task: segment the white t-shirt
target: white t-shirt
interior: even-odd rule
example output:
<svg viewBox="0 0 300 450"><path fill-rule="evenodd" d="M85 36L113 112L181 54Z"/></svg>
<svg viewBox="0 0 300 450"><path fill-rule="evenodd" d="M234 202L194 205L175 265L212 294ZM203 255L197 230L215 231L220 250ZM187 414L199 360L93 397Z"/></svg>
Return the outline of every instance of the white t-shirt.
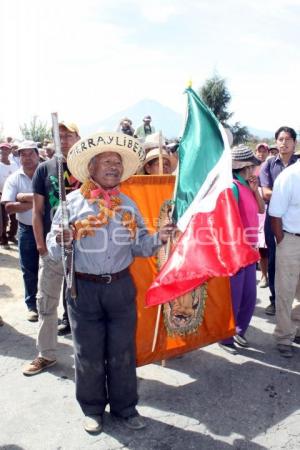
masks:
<svg viewBox="0 0 300 450"><path fill-rule="evenodd" d="M18 169L18 166L14 163L12 162L8 165L1 162L0 163L0 193L2 193L5 180L7 179L9 175L10 175Z"/></svg>

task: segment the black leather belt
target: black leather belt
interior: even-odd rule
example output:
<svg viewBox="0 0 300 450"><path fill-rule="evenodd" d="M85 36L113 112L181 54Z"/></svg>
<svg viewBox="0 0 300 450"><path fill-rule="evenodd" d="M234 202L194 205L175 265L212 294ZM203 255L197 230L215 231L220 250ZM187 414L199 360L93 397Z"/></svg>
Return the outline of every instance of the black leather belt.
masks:
<svg viewBox="0 0 300 450"><path fill-rule="evenodd" d="M20 227L29 228L33 228L32 225L28 225L23 223L19 221L19 225Z"/></svg>
<svg viewBox="0 0 300 450"><path fill-rule="evenodd" d="M300 237L300 233L292 233L285 230L283 230L284 232L289 234L292 235Z"/></svg>
<svg viewBox="0 0 300 450"><path fill-rule="evenodd" d="M77 279L81 279L86 281L90 281L98 283L107 284L111 284L112 282L124 277L128 274L129 274L129 270L130 269L126 268L121 271L116 273L110 274L100 274L100 275L84 273L79 272L75 272L75 275Z"/></svg>

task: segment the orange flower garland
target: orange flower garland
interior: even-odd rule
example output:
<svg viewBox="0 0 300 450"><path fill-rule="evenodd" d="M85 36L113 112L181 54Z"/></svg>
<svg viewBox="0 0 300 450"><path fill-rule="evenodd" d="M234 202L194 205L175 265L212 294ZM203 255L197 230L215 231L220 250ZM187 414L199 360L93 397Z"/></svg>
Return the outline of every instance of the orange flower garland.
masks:
<svg viewBox="0 0 300 450"><path fill-rule="evenodd" d="M122 215L122 225L129 230L131 239L134 239L136 235L137 224L135 219L133 215L132 215L130 211L124 211Z"/></svg>
<svg viewBox="0 0 300 450"><path fill-rule="evenodd" d="M95 236L95 229L105 226L109 223L109 220L114 218L117 213L121 213L120 207L122 202L118 196L111 196L110 201L110 208L107 207L104 199L100 196L100 198L91 198L91 191L97 189L97 186L90 180L83 183L80 189L82 196L91 203L97 202L100 212L96 215L88 215L86 219L79 220L74 223L75 233L75 239L79 240L80 239L87 236ZM134 215L129 211L122 211L121 222L124 227L128 229L131 239L134 239L136 235L137 225Z"/></svg>

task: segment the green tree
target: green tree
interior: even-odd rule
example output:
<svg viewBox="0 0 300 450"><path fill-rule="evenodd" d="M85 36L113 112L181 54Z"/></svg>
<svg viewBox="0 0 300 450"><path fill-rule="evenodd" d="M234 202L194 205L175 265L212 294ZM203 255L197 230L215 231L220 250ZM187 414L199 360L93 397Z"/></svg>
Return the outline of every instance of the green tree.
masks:
<svg viewBox="0 0 300 450"><path fill-rule="evenodd" d="M212 78L208 79L205 83L200 89L200 95L203 101L205 102L222 124L226 124L229 118L232 117L233 113L228 111L228 105L231 100L231 96L228 89L226 85L226 80L218 75L214 75Z"/></svg>
<svg viewBox="0 0 300 450"><path fill-rule="evenodd" d="M20 126L20 130L24 138L25 139L34 140L35 142L39 142L43 143L44 139L51 139L52 136L50 127L48 127L47 122L43 122L37 118L39 117L34 115L29 124L24 123L23 126Z"/></svg>
<svg viewBox="0 0 300 450"><path fill-rule="evenodd" d="M233 136L233 145L237 145L248 141L250 137L250 134L247 127L242 125L237 121L234 125L230 125L226 122L232 117L234 113L229 111L228 107L231 100L231 95L226 85L226 80L217 74L215 74L212 78L208 79L200 89L199 93L201 98L212 111L221 123L225 126L229 128Z"/></svg>
<svg viewBox="0 0 300 450"><path fill-rule="evenodd" d="M236 145L247 142L250 140L251 136L247 127L246 126L242 126L241 127L240 122L237 122L231 126L230 125L230 129L233 135L233 144L231 145Z"/></svg>

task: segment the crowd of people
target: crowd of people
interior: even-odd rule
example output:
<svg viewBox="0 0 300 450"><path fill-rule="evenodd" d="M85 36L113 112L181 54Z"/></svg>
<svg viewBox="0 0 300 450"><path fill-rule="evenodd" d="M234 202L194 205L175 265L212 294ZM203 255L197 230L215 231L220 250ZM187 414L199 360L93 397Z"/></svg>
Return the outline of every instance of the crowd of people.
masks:
<svg viewBox="0 0 300 450"><path fill-rule="evenodd" d="M39 321L37 340L38 355L22 369L25 376L35 375L56 364L57 335L72 333L75 357L76 397L85 416L84 429L90 433L101 432L104 408L109 402L111 414L131 429L140 429L146 426L136 409L138 399L135 366L135 289L128 268L135 256L149 256L167 242L175 227L170 222L153 235L148 234L142 218L134 202L118 190L119 183L134 175L176 174L178 141L168 142L151 126L151 116L144 116L143 124L134 131L131 119L123 118L116 133L99 133L82 140L78 127L73 123L59 122L59 135L64 160L62 168L68 200L67 207L71 226L62 231L60 226L62 213L59 194L59 162L54 156L54 144L47 141L42 151L35 142L26 140L17 145L8 139L0 144L1 245L7 248L8 242L18 243L20 264L23 275L25 303L28 321ZM254 230L248 243L260 250L261 287L270 288L270 303L264 312L276 316L275 338L278 351L284 357L293 357L292 343L300 341L299 308L292 308L300 285L300 165L296 153L296 133L291 127L280 127L275 134L275 145L270 147L265 143L259 143L253 152L246 144L232 147L233 190L243 226ZM219 343L224 350L236 355L239 346L248 347L249 343L245 335L250 323L256 303L256 263L242 269L230 279L233 311L236 324L236 335ZM73 251L73 263L77 290L75 303L64 281L65 270L61 248ZM61 292L64 306L63 318L59 321L57 313ZM121 225L123 233L117 233Z"/></svg>
<svg viewBox="0 0 300 450"><path fill-rule="evenodd" d="M232 148L233 186L234 194L237 200L241 218L244 228L253 231L248 239L249 243L259 249L261 277L260 286L270 289L270 303L265 309L265 314L275 316L276 323L274 334L276 341L276 346L281 356L288 358L293 357L293 342L300 343L300 303L293 308L294 300L300 298L300 209L299 192L300 170L299 153L296 155L297 134L293 128L282 126L275 133L275 146L270 147L265 143L260 143L256 146L255 153L248 147L241 145ZM235 318L237 332L235 336L220 343L221 347L232 354L237 354L238 350L236 346L249 347L245 334L253 314L256 301L256 287L255 264L242 269L230 279L231 286L233 310Z"/></svg>

